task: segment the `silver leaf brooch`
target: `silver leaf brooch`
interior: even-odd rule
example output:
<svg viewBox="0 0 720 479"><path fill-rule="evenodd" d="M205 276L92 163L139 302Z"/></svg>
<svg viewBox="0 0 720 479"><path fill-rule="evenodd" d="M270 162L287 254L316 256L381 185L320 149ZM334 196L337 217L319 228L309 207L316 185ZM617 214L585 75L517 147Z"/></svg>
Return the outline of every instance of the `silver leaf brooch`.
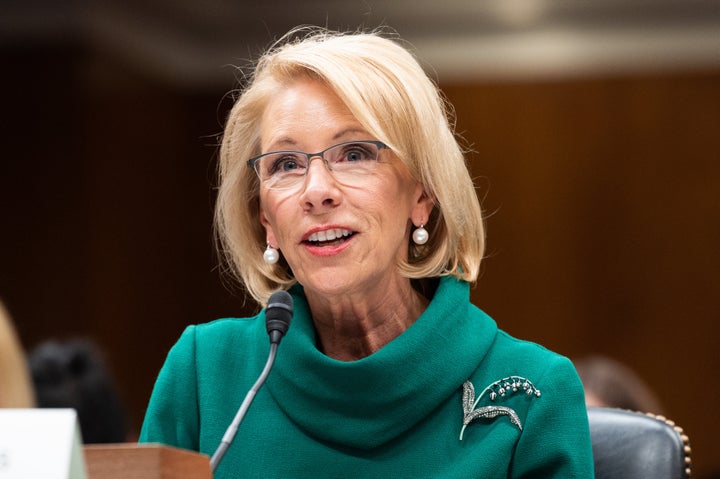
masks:
<svg viewBox="0 0 720 479"><path fill-rule="evenodd" d="M466 381L463 385L462 405L464 414L462 427L459 438L462 442L465 429L474 420L480 418L492 419L501 416L508 416L511 423L515 425L522 431L522 425L518 415L512 408L496 405L477 407L481 400L486 394L491 402L504 398L515 393L522 392L528 396L540 398L541 392L528 379L518 376L510 376L494 382L486 387L476 399L474 386L471 381Z"/></svg>

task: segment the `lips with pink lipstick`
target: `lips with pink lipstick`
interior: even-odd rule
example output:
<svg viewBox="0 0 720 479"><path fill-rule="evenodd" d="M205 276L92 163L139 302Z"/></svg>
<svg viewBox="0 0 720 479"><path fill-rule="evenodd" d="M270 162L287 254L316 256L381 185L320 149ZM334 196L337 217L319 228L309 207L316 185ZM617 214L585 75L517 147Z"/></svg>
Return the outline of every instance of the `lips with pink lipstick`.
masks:
<svg viewBox="0 0 720 479"><path fill-rule="evenodd" d="M339 228L331 228L329 229L315 232L309 235L303 242L308 245L317 247L332 246L336 246L342 244L355 234L355 232L347 229Z"/></svg>

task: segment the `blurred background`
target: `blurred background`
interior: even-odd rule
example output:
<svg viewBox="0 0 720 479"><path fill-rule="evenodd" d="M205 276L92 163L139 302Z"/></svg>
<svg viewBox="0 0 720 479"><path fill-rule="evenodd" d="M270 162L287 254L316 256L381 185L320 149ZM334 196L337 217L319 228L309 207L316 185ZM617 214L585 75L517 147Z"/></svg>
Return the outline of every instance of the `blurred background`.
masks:
<svg viewBox="0 0 720 479"><path fill-rule="evenodd" d="M390 25L407 41L456 108L458 133L470 150L469 161L488 220L488 256L472 299L512 335L540 343L573 359L595 354L611 357L632 368L654 390L666 414L690 434L694 470L700 477L720 468L717 443L720 354L720 253L720 3L713 0L605 0L597 3L568 0L435 0L350 1L134 0L94 2L87 0L4 0L0 7L0 33L2 112L0 123L0 293L27 351L50 339L89 338L101 348L130 416L131 437L138 432L155 377L168 351L186 325L255 312L255 305L227 287L217 268L211 226L215 181L216 144L239 76L233 65L244 65L291 26L308 23L344 29Z"/></svg>

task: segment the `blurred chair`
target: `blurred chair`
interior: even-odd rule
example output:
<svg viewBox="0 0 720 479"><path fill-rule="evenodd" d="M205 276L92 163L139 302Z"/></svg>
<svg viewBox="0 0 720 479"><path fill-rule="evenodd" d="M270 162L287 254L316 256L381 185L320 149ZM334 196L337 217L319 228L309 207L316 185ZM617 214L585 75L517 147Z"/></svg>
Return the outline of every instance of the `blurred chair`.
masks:
<svg viewBox="0 0 720 479"><path fill-rule="evenodd" d="M688 479L691 475L690 446L688 438L678 426L663 417L615 408L589 407L588 414L594 459L596 479Z"/></svg>

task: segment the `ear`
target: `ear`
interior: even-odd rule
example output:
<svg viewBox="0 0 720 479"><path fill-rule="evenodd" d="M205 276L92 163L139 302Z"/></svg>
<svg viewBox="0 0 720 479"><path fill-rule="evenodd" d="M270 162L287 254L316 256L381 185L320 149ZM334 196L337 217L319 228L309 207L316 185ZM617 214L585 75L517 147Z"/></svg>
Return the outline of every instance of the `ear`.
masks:
<svg viewBox="0 0 720 479"><path fill-rule="evenodd" d="M266 240L272 247L277 249L279 246L276 239L273 229L266 215L262 206L259 206L259 217L261 224L265 227L266 231Z"/></svg>
<svg viewBox="0 0 720 479"><path fill-rule="evenodd" d="M411 219L414 225L418 227L425 224L429 221L430 215L434 207L434 198L425 191L422 185L418 183L416 191L415 202L411 212Z"/></svg>

